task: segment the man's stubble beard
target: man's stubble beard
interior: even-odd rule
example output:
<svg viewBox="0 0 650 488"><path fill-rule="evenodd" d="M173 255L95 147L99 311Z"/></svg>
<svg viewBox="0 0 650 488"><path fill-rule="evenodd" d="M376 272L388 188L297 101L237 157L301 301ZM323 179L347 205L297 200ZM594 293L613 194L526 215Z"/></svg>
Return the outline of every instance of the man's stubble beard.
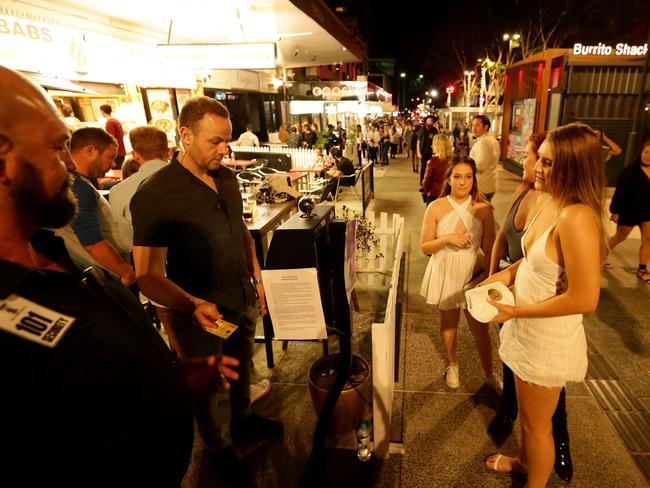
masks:
<svg viewBox="0 0 650 488"><path fill-rule="evenodd" d="M102 160L100 156L98 156L97 159L90 164L90 177L93 178L100 178L104 177L107 171L104 171L102 165Z"/></svg>
<svg viewBox="0 0 650 488"><path fill-rule="evenodd" d="M62 185L57 194L52 197L47 197L42 177L33 165L26 160L22 160L10 193L17 212L22 218L31 220L39 228L60 228L71 222L77 213L77 200L72 190L73 177L69 175Z"/></svg>

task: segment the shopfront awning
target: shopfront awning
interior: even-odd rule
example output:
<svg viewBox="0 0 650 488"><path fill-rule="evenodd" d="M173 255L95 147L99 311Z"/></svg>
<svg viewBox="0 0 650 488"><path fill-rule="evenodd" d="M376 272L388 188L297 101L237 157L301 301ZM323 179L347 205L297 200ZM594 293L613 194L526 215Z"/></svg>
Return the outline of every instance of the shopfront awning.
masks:
<svg viewBox="0 0 650 488"><path fill-rule="evenodd" d="M47 89L75 93L96 94L98 93L94 91L82 86L66 80L54 77L47 76L36 73L23 72L24 76L25 75L37 84Z"/></svg>
<svg viewBox="0 0 650 488"><path fill-rule="evenodd" d="M65 24L67 28L113 35L122 39L142 42L146 37L152 45L167 44L210 44L271 42L276 44L278 65L287 68L315 66L352 62L362 62L366 56L366 48L357 38L353 37L331 9L321 0L217 0L209 2L202 0L185 0L181 2L161 2L157 0L142 0L135 2L131 0L59 0L55 2L42 0L31 0L29 10L31 14L38 13L40 18L45 15L52 21L58 20L66 11ZM115 57L114 68L118 69L125 56ZM70 13L76 13L71 21Z"/></svg>

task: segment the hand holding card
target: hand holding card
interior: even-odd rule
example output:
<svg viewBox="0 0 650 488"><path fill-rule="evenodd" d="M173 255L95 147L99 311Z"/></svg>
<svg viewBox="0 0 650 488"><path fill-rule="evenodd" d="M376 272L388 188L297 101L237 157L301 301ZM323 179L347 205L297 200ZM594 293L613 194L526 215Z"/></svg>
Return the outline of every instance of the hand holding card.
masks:
<svg viewBox="0 0 650 488"><path fill-rule="evenodd" d="M205 331L224 339L226 339L239 327L236 325L221 319L214 321L215 326L210 326L204 327Z"/></svg>

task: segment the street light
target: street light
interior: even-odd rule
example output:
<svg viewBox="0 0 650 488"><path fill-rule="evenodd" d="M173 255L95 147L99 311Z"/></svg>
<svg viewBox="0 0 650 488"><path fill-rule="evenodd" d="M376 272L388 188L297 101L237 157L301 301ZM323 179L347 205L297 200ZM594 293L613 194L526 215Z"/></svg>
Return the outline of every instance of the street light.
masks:
<svg viewBox="0 0 650 488"><path fill-rule="evenodd" d="M487 69L486 69L490 62L489 58L486 57L485 59L477 59L481 67L481 79L479 93L479 105L480 109L479 113L483 115L485 105L487 100L487 94L486 73Z"/></svg>
<svg viewBox="0 0 650 488"><path fill-rule="evenodd" d="M450 107L451 107L451 96L454 92L455 90L453 85L451 85L446 88L447 98L447 106Z"/></svg>
<svg viewBox="0 0 650 488"><path fill-rule="evenodd" d="M475 71L465 71L464 73L466 77L465 94L467 111L466 112L466 120L469 124L470 107L471 101L471 90L472 78L475 74Z"/></svg>
<svg viewBox="0 0 650 488"><path fill-rule="evenodd" d="M518 42L521 37L520 34L512 34L507 33L503 34L503 41L508 41L508 58L507 60L509 64L511 56L511 51L514 43L515 47L516 47L520 44Z"/></svg>
<svg viewBox="0 0 650 488"><path fill-rule="evenodd" d="M438 95L438 91L434 89L431 89L427 94L430 98L428 99L428 103L432 110L435 110L435 102Z"/></svg>
<svg viewBox="0 0 650 488"><path fill-rule="evenodd" d="M400 78L398 81L398 98L400 93L399 85L401 82L401 103L399 108L406 108L407 102L406 104L405 89L405 79L406 75L405 71L400 73Z"/></svg>
<svg viewBox="0 0 650 488"><path fill-rule="evenodd" d="M447 99L447 105L448 109L449 109L447 113L448 117L448 122L450 133L452 130L452 121L453 117L451 109L451 96L454 92L456 88L452 85L450 85L446 87Z"/></svg>

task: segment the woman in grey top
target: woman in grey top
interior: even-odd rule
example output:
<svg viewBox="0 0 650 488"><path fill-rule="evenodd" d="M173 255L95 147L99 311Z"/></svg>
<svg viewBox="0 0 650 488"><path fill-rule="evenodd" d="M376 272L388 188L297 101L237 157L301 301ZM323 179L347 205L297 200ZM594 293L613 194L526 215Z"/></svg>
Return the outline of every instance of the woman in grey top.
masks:
<svg viewBox="0 0 650 488"><path fill-rule="evenodd" d="M521 238L525 230L526 224L541 192L534 189L535 175L533 168L539 156L537 152L547 134L544 132L531 135L525 148L522 162L523 170L523 181L515 191L502 227L498 231L492 251L489 271L491 275L522 258ZM511 431L518 414L518 410L513 373L507 365L503 364L503 392L502 405L488 427L488 433L499 441L505 440ZM567 482L572 479L572 464L570 454L566 419L565 392L563 387L553 419L553 432L555 444L555 462L554 467L559 477Z"/></svg>

